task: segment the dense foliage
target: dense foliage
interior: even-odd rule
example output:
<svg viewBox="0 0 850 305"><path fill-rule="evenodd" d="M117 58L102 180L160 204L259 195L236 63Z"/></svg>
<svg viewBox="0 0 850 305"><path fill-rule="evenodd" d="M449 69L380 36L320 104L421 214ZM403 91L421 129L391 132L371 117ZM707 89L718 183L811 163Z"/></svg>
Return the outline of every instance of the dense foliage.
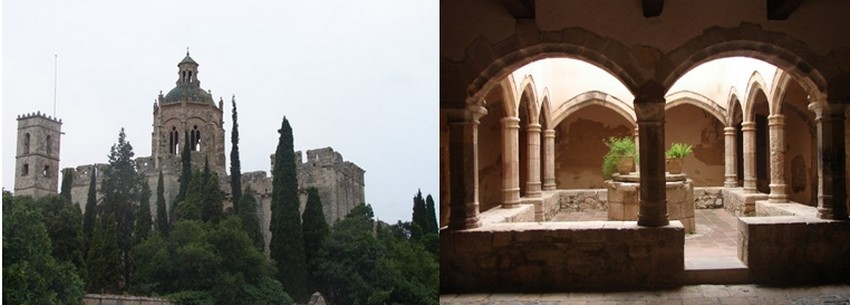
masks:
<svg viewBox="0 0 850 305"><path fill-rule="evenodd" d="M135 249L134 255L139 267L133 280L132 291L137 294L169 295L181 304L292 304L291 300L274 277L275 269L244 231L238 216L228 216L217 223L195 220L180 220L176 222L170 234L164 237L154 234Z"/></svg>
<svg viewBox="0 0 850 305"><path fill-rule="evenodd" d="M602 171L604 179L611 179L612 175L617 172L618 166L621 160L626 157L637 157L636 144L633 138L627 136L622 138L614 137L610 137L604 141L605 145L610 149L603 157ZM634 160L637 164L637 159Z"/></svg>
<svg viewBox="0 0 850 305"><path fill-rule="evenodd" d="M425 250L422 244L410 237L410 224L401 223L391 226L381 225L375 222L371 205L360 205L352 210L346 218L336 223L319 253L317 268L318 278L322 279L321 290L330 304L438 304L438 272L439 268L436 255Z"/></svg>
<svg viewBox="0 0 850 305"><path fill-rule="evenodd" d="M95 223L97 212L97 202L96 179L96 166L92 166L89 185L86 205L83 223L84 240L86 252L87 251L92 239L92 235Z"/></svg>
<svg viewBox="0 0 850 305"><path fill-rule="evenodd" d="M20 304L29 305L52 304L79 304L84 293L84 283L80 278L75 267L71 262L57 259L51 254L53 247L46 228L42 219L43 215L29 197L13 197L10 193L3 191L3 279L2 292L3 304Z"/></svg>
<svg viewBox="0 0 850 305"><path fill-rule="evenodd" d="M258 249L262 251L264 248L264 240L261 231L260 222L257 213L258 204L253 190L250 186L245 189L241 198L240 208L237 215L242 222L243 228Z"/></svg>
<svg viewBox="0 0 850 305"><path fill-rule="evenodd" d="M291 127L285 116L281 127L278 131L280 135L275 155L275 161L273 171L273 190L271 206L272 216L270 222L270 227L272 235L270 245L271 258L275 262L279 272L277 278L282 283L284 288L296 302L306 302L309 296L307 285L307 271L299 208L298 187L294 151L294 141Z"/></svg>

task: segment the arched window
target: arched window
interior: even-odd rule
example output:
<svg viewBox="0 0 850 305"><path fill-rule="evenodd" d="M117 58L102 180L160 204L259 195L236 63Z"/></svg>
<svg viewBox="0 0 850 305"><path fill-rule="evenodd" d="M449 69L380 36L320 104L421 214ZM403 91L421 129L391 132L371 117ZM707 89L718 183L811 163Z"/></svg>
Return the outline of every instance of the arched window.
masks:
<svg viewBox="0 0 850 305"><path fill-rule="evenodd" d="M191 146L192 151L199 151L201 150L200 143L200 131L197 126L196 124L191 132L191 142L192 148Z"/></svg>
<svg viewBox="0 0 850 305"><path fill-rule="evenodd" d="M52 136L48 135L46 137L46 152L48 155L51 154L52 148L52 144L51 137Z"/></svg>
<svg viewBox="0 0 850 305"><path fill-rule="evenodd" d="M28 133L26 133L24 139L24 154L29 154L30 150L30 134Z"/></svg>
<svg viewBox="0 0 850 305"><path fill-rule="evenodd" d="M172 127L172 130L170 131L169 138L169 152L172 154L178 154L179 150L179 134L176 129L176 127Z"/></svg>

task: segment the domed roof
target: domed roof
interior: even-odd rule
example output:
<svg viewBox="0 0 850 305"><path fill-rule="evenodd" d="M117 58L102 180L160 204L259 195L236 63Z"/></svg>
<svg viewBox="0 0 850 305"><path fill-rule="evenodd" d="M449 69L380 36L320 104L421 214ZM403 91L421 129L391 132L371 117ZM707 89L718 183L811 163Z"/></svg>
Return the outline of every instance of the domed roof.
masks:
<svg viewBox="0 0 850 305"><path fill-rule="evenodd" d="M184 100L191 103L208 104L215 106L215 104L211 94L203 90L200 86L200 82L197 78L198 70L197 71L198 63L191 58L187 49L186 56L178 64L178 72L179 78L176 83L176 87L169 91L168 94L161 98L160 103L164 105L167 104L177 104Z"/></svg>
<svg viewBox="0 0 850 305"><path fill-rule="evenodd" d="M182 100L187 100L188 102L201 103L206 103L214 105L214 100L210 94L197 86L185 85L178 85L170 91L168 93L163 99L162 104L174 104L178 103Z"/></svg>

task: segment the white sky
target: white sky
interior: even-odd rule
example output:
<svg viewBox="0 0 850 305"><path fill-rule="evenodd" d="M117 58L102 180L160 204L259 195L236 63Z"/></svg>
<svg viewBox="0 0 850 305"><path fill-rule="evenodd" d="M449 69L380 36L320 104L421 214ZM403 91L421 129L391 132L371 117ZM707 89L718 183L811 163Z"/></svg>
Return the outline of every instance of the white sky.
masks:
<svg viewBox="0 0 850 305"><path fill-rule="evenodd" d="M11 0L2 2L2 104L3 188L13 190L17 115L37 111L53 113L54 54L58 54L58 92L57 115L63 122L60 168L103 162L123 126L137 156L151 156L152 105L159 92L167 93L177 81L177 64L185 55L187 45L199 66L200 87L211 90L215 100L225 97L226 153L229 161L231 118L230 96L235 94L239 113L242 171L269 170L269 157L276 147L280 122L285 115L293 126L296 151L330 146L366 171L366 201L373 205L377 217L388 222L411 220L412 198L419 188L438 199L438 106L438 1L357 1L161 1L103 1Z"/></svg>

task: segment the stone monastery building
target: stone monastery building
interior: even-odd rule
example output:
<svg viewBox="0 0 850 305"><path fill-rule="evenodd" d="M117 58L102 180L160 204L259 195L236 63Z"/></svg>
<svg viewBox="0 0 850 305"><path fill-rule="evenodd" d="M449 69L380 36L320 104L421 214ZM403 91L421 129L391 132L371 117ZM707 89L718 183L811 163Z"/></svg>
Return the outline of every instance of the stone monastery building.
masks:
<svg viewBox="0 0 850 305"><path fill-rule="evenodd" d="M226 193L225 209L230 206L230 178L224 169L229 165L225 158L225 132L223 118L223 102L221 98L216 104L209 92L202 89L198 77L198 64L187 53L178 66L178 79L175 87L164 96L161 92L153 106L152 155L148 157L139 157L135 160L138 172L145 178L152 191L156 190L159 171L163 173L166 203L169 211L178 192L181 168L180 157L183 145L190 145L193 166L202 168L207 157L210 168L220 176L221 189ZM306 202L306 191L310 186L318 189L326 219L329 224L344 217L354 207L365 202L364 183L364 170L351 162L347 161L330 147L306 151L306 160L300 151L296 153L296 160L298 181L301 192L301 210ZM37 197L58 193L61 121L40 113L18 116L18 138L16 165L15 194ZM270 241L270 230L272 179L265 171L242 172L242 187L249 186L255 191L259 206L258 214L266 244ZM102 178L101 172L108 164L90 164L67 169L74 177L72 200L84 210L92 170L96 169L98 189ZM189 143L185 143L184 130L190 134ZM156 205L151 203L152 215L156 215ZM274 153L270 159L274 163Z"/></svg>
<svg viewBox="0 0 850 305"><path fill-rule="evenodd" d="M616 1L485 0L481 1L440 1L440 67L441 293L497 291L511 292L625 289L716 283L803 283L850 280L850 224L847 193L850 87L850 1L834 0L685 1L669 0ZM637 196L628 221L611 221L612 211L624 198L605 189L611 182L601 178L602 156L609 152L602 140L612 136L635 138L639 159L632 191ZM708 207L732 219L730 257L700 265L691 255L709 250L685 248L696 237L686 231L686 216L694 217L694 204L699 215ZM693 144L693 154L684 159L684 174L694 187L691 193L674 197L664 153L673 142ZM561 213L606 212L609 218L595 221L555 221ZM682 199L691 203L689 214L670 203Z"/></svg>

